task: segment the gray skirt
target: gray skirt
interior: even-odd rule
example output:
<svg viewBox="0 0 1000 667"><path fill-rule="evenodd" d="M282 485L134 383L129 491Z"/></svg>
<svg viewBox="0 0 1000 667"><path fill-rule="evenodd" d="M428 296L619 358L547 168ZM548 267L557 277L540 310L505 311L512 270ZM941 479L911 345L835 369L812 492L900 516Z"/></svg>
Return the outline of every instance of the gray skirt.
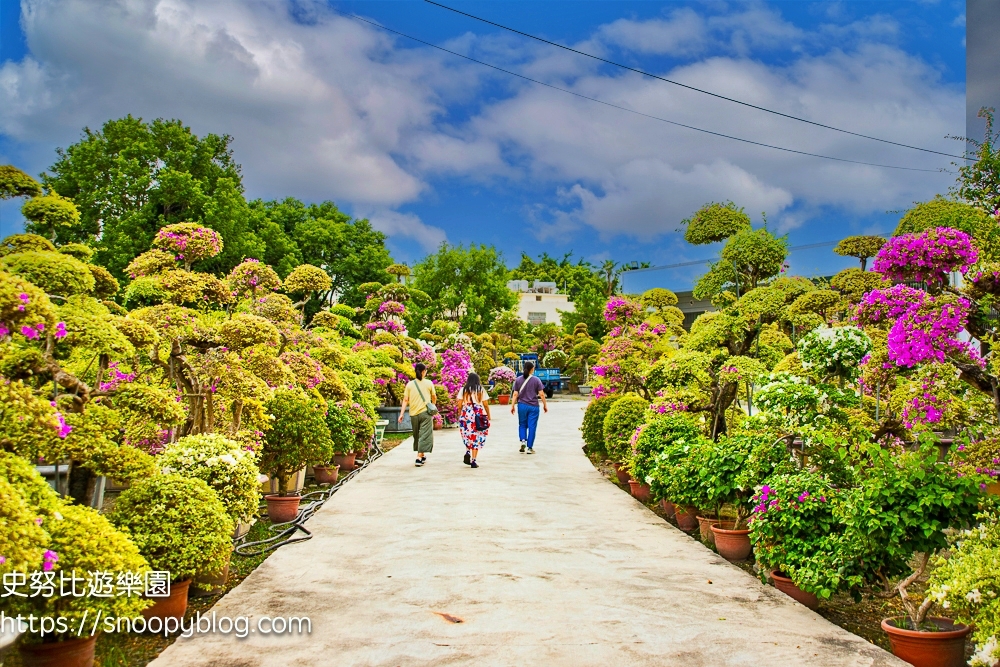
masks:
<svg viewBox="0 0 1000 667"><path fill-rule="evenodd" d="M425 411L417 415L412 415L410 419L412 425L413 443L414 451L421 453L428 453L432 452L433 446L433 417Z"/></svg>

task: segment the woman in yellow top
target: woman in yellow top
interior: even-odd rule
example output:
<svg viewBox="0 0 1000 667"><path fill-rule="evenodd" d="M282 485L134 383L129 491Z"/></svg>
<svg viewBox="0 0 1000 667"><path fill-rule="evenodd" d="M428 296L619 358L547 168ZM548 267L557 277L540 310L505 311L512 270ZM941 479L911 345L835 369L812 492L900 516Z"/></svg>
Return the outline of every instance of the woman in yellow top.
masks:
<svg viewBox="0 0 1000 667"><path fill-rule="evenodd" d="M415 464L418 468L426 463L426 456L433 450L433 416L427 413L428 403L432 403L436 397L434 386L432 382L424 377L426 373L426 365L417 362L414 366L416 379L408 382L404 390L398 421L402 422L405 411L409 407L412 430L414 451L419 454Z"/></svg>

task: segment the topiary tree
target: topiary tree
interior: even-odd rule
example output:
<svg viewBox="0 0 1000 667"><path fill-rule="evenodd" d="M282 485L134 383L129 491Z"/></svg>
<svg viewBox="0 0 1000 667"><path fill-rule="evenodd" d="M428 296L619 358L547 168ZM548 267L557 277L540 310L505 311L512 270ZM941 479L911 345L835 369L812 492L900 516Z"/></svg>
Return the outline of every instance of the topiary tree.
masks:
<svg viewBox="0 0 1000 667"><path fill-rule="evenodd" d="M0 165L0 200L21 197L39 197L42 193L42 188L37 181L21 170L11 165Z"/></svg>
<svg viewBox="0 0 1000 667"><path fill-rule="evenodd" d="M69 255L86 263L90 261L94 254L94 251L90 247L80 243L70 243L59 246L56 250L61 253Z"/></svg>
<svg viewBox="0 0 1000 667"><path fill-rule="evenodd" d="M861 271L865 271L867 266L867 260L877 255L880 248L884 245L885 241L882 237L869 235L859 235L857 236L851 236L843 239L834 247L834 252L842 256L848 256L858 258L861 264Z"/></svg>
<svg viewBox="0 0 1000 667"><path fill-rule="evenodd" d="M346 454L366 451L374 433L374 421L360 404L329 401L327 410L326 421L332 442L332 454ZM322 461L316 463L326 463Z"/></svg>
<svg viewBox="0 0 1000 667"><path fill-rule="evenodd" d="M259 473L254 454L244 448L238 443L219 434L199 434L180 438L176 442L168 444L160 455L155 458L161 474L177 474L190 478L203 480L216 493L234 524L251 522L257 515L259 500Z"/></svg>
<svg viewBox="0 0 1000 667"><path fill-rule="evenodd" d="M320 268L309 264L304 264L295 268L285 279L283 288L286 293L304 295L303 300L295 304L296 307L301 307L304 313L306 304L318 292L324 292L330 290L332 286L332 281L328 274Z"/></svg>
<svg viewBox="0 0 1000 667"><path fill-rule="evenodd" d="M411 275L411 270L406 264L393 264L386 268L386 272L396 277L397 281L401 283L405 282L405 278Z"/></svg>
<svg viewBox="0 0 1000 667"><path fill-rule="evenodd" d="M112 523L127 534L153 570L169 572L173 581L186 581L201 573L220 573L227 563L232 547L233 522L217 494L204 481L175 474L159 474L136 482L120 495L110 516Z"/></svg>
<svg viewBox="0 0 1000 667"><path fill-rule="evenodd" d="M603 457L608 455L604 439L604 420L609 410L619 398L618 396L605 396L592 399L587 406L581 427L582 434L586 447L587 453Z"/></svg>
<svg viewBox="0 0 1000 667"><path fill-rule="evenodd" d="M25 202L20 211L28 222L25 226L26 230L33 233L40 232L47 233L50 240L54 243L56 239L56 233L59 228L66 227L72 227L80 223L80 214L73 202L56 194L50 194L31 198Z"/></svg>
<svg viewBox="0 0 1000 667"><path fill-rule="evenodd" d="M67 297L78 294L89 294L95 289L95 277L86 264L73 257L55 252L30 251L10 254L0 258L0 267L29 281L51 295Z"/></svg>
<svg viewBox="0 0 1000 667"><path fill-rule="evenodd" d="M36 234L16 234L4 238L0 243L0 256L29 251L42 251L55 252L56 248L50 241Z"/></svg>
<svg viewBox="0 0 1000 667"><path fill-rule="evenodd" d="M633 438L645 420L645 414L649 404L647 400L635 394L626 394L618 399L608 411L605 417L603 427L603 434L605 446L612 461L622 464L626 464L631 456Z"/></svg>
<svg viewBox="0 0 1000 667"><path fill-rule="evenodd" d="M228 277L230 286L236 296L242 298L256 298L258 292L278 290L281 286L281 280L272 268L256 259L247 259L232 269Z"/></svg>
<svg viewBox="0 0 1000 667"><path fill-rule="evenodd" d="M223 242L221 236L214 230L192 222L183 222L165 226L158 231L153 241L153 247L171 253L177 261L182 262L185 270L190 271L192 266L196 262L214 257L220 254L223 248Z"/></svg>
<svg viewBox="0 0 1000 667"><path fill-rule="evenodd" d="M708 203L700 209L690 218L681 222L686 226L684 237L687 242L697 245L719 242L740 233L751 229L750 218L731 201L723 203Z"/></svg>
<svg viewBox="0 0 1000 667"><path fill-rule="evenodd" d="M265 404L265 408L272 417L272 428L265 436L259 463L260 470L278 481L279 495L288 495L286 478L309 463L330 461L334 444L324 414L328 408L326 404L315 401L299 389L283 389L275 392L274 397Z"/></svg>

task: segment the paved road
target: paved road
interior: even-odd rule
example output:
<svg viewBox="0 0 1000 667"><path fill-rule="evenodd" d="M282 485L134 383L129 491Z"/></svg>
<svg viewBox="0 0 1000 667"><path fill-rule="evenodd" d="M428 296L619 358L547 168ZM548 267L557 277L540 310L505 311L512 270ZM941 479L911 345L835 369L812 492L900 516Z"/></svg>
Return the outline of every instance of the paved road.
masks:
<svg viewBox="0 0 1000 667"><path fill-rule="evenodd" d="M554 402L541 420L536 456L518 454L515 418L496 407L493 430L476 471L464 466L458 431L440 431L428 465L415 469L409 442L394 449L337 494L307 525L316 536L310 541L281 548L213 608L219 616L310 616L313 634L305 638L253 635L244 641L218 634L178 640L153 663L158 667L205 665L232 667L387 665L702 666L904 666L888 653L839 628L728 563L656 516L597 473L582 453L579 431L584 402Z"/></svg>

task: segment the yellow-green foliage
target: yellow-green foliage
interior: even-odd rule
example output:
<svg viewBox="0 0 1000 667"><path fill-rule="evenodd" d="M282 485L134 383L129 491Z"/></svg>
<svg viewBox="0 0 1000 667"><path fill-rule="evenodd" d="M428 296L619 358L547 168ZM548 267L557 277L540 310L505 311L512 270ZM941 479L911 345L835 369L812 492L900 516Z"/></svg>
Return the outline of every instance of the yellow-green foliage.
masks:
<svg viewBox="0 0 1000 667"><path fill-rule="evenodd" d="M627 394L618 399L608 411L605 417L603 427L604 443L610 458L618 463L624 463L628 460L631 450L631 439L635 435L636 429L645 422L645 413L649 405L648 401L635 394Z"/></svg>
<svg viewBox="0 0 1000 667"><path fill-rule="evenodd" d="M11 273L21 277L42 289L48 294L67 296L92 293L95 286L95 280L87 265L73 257L56 252L38 251L30 251L6 255L0 261L0 266Z"/></svg>
<svg viewBox="0 0 1000 667"><path fill-rule="evenodd" d="M198 318L196 312L183 307L167 304L144 308L131 311L130 318L134 318L151 326L163 337L169 339L184 339L193 336L198 326Z"/></svg>
<svg viewBox="0 0 1000 667"><path fill-rule="evenodd" d="M146 349L155 344L159 338L154 328L148 324L139 320L128 317L118 317L113 320L113 324L126 338L136 349Z"/></svg>
<svg viewBox="0 0 1000 667"><path fill-rule="evenodd" d="M237 311L250 313L262 317L276 324L282 332L291 330L300 324L302 316L289 297L283 294L270 293L253 299L245 300L239 304Z"/></svg>
<svg viewBox="0 0 1000 667"><path fill-rule="evenodd" d="M49 543L48 536L36 522L39 514L30 508L21 495L6 479L0 477L0 552L6 560L0 564L0 575L15 571L30 572L41 569L42 561L42 553Z"/></svg>
<svg viewBox="0 0 1000 667"><path fill-rule="evenodd" d="M56 250L61 253L69 255L86 263L90 261L94 254L94 250L88 246L80 243L71 243L59 246Z"/></svg>
<svg viewBox="0 0 1000 667"><path fill-rule="evenodd" d="M280 288L282 283L276 272L267 265L255 260L249 259L234 267L227 278L232 289L238 297L256 296L257 292L276 290Z"/></svg>
<svg viewBox="0 0 1000 667"><path fill-rule="evenodd" d="M169 269L155 276L156 283L172 302L179 305L190 304L225 304L232 301L232 295L226 283L213 275L206 273L194 272L183 269Z"/></svg>
<svg viewBox="0 0 1000 667"><path fill-rule="evenodd" d="M139 414L150 420L166 426L180 424L185 420L185 413L181 404L176 401L173 391L139 382L121 384L114 393L113 398L114 403L117 408Z"/></svg>
<svg viewBox="0 0 1000 667"><path fill-rule="evenodd" d="M42 195L42 189L39 183L25 172L11 165L0 165L0 199L8 199L26 196L36 197Z"/></svg>
<svg viewBox="0 0 1000 667"><path fill-rule="evenodd" d="M790 304L803 294L818 289L814 283L805 277L799 276L781 276L772 281L770 286L780 290L785 294L786 303Z"/></svg>
<svg viewBox="0 0 1000 667"><path fill-rule="evenodd" d="M194 262L213 257L219 254L224 246L221 236L213 230L196 223L188 222L182 222L165 226L159 230L153 242L154 247L170 252L176 253L176 259L185 263L188 268Z"/></svg>
<svg viewBox="0 0 1000 667"><path fill-rule="evenodd" d="M731 237L740 232L751 229L750 218L732 202L720 203L713 202L705 205L700 209L689 219L682 221L686 228L684 237L687 242L697 245L717 242Z"/></svg>
<svg viewBox="0 0 1000 667"><path fill-rule="evenodd" d="M321 268L308 264L304 264L295 268L286 278L282 287L288 294L297 294L329 290L333 284L329 275Z"/></svg>
<svg viewBox="0 0 1000 667"><path fill-rule="evenodd" d="M744 294L739 300L737 304L740 313L747 317L752 322L756 322L758 318L773 319L777 317L783 309L785 304L785 294L782 290L772 287L758 287Z"/></svg>
<svg viewBox="0 0 1000 667"><path fill-rule="evenodd" d="M875 289L887 288L891 283L883 279L880 274L862 270L856 267L852 267L844 270L835 275L831 280L830 286L845 297L852 303L859 303L864 294Z"/></svg>
<svg viewBox="0 0 1000 667"><path fill-rule="evenodd" d="M240 350L257 345L267 345L275 348L279 345L281 338L279 331L272 323L265 318L240 312L221 325L218 330L219 339L229 348L235 350Z"/></svg>
<svg viewBox="0 0 1000 667"><path fill-rule="evenodd" d="M204 481L215 491L230 517L236 523L247 522L256 517L259 503L259 472L253 453L245 450L239 443L217 434L204 434L184 437L168 445L155 461L163 474L174 473Z"/></svg>
<svg viewBox="0 0 1000 667"><path fill-rule="evenodd" d="M996 224L986 212L968 204L950 200L938 196L931 200L917 204L902 217L895 230L893 236L919 232L936 227L949 227L960 230L980 240L988 236Z"/></svg>
<svg viewBox="0 0 1000 667"><path fill-rule="evenodd" d="M853 236L842 239L834 249L834 252L842 256L848 256L857 258L863 261L871 257L875 257L880 249L885 243L885 239L879 236L863 235Z"/></svg>
<svg viewBox="0 0 1000 667"><path fill-rule="evenodd" d="M0 377L0 450L10 451L26 457L50 454L55 444L60 426L55 415L55 411L48 402L36 397L31 388L20 381L11 381Z"/></svg>
<svg viewBox="0 0 1000 667"><path fill-rule="evenodd" d="M141 579L150 568L131 540L112 526L106 518L93 509L77 505L61 504L56 510L44 517L43 528L50 537L48 548L59 556L53 568L56 582L60 581L60 572L66 572L68 577L75 570L78 575L85 578L89 572L136 573ZM104 598L90 596L76 597L71 595L61 596L57 583L54 595L12 599L13 612L17 613L66 618L72 628L85 618L94 619L99 611L102 616L121 617L134 617L153 603L138 594L120 595ZM38 642L38 635L29 639ZM67 638L76 636L71 632Z"/></svg>
<svg viewBox="0 0 1000 667"><path fill-rule="evenodd" d="M174 581L187 580L199 573L221 572L232 548L231 540L234 524L216 493L204 481L173 474L160 474L136 482L120 496L110 516L115 526L126 532L153 569L169 571Z"/></svg>
<svg viewBox="0 0 1000 667"><path fill-rule="evenodd" d="M32 251L55 252L56 248L49 240L35 234L17 234L6 237L0 243L0 257L12 254Z"/></svg>
<svg viewBox="0 0 1000 667"><path fill-rule="evenodd" d="M13 331L18 331L22 325L29 325L33 326L39 323L43 323L48 327L56 326L55 311L47 295L40 289L26 280L0 269L0 324ZM28 297L26 301L21 295Z"/></svg>
<svg viewBox="0 0 1000 667"><path fill-rule="evenodd" d="M60 227L68 227L78 224L80 219L80 214L73 202L56 194L50 194L31 198L22 205L21 211L28 223L25 228L29 231L45 231L54 237L56 229Z"/></svg>
<svg viewBox="0 0 1000 667"><path fill-rule="evenodd" d="M177 263L174 255L162 250L154 249L146 252L134 258L126 268L126 273L133 279L146 276L152 276L172 268L176 267Z"/></svg>
<svg viewBox="0 0 1000 667"><path fill-rule="evenodd" d="M111 273L101 266L93 265L87 265L90 272L94 278L95 284L93 291L94 296L100 299L107 299L119 292L120 286L118 282Z"/></svg>
<svg viewBox="0 0 1000 667"><path fill-rule="evenodd" d="M832 290L815 290L798 297L788 308L789 319L798 327L802 329L811 329L825 322L829 319L830 312L841 303L841 295Z"/></svg>
<svg viewBox="0 0 1000 667"><path fill-rule="evenodd" d="M57 309L58 319L64 322L67 334L60 344L85 347L93 354L107 354L130 355L135 351L128 340L115 325L118 318L110 314L108 308L92 297L74 296L60 304Z"/></svg>

